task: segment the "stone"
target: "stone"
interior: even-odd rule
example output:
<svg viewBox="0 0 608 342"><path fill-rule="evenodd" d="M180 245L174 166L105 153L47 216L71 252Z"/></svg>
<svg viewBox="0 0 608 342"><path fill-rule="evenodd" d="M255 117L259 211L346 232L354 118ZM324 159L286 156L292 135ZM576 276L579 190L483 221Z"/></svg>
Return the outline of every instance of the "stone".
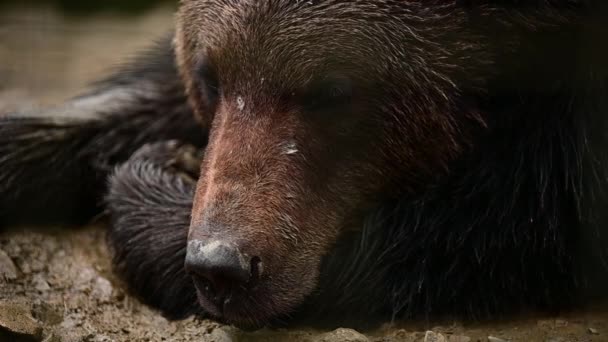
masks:
<svg viewBox="0 0 608 342"><path fill-rule="evenodd" d="M369 339L364 335L352 329L340 328L331 332L323 334L315 341L326 342L369 342Z"/></svg>
<svg viewBox="0 0 608 342"><path fill-rule="evenodd" d="M555 322L555 327L564 327L568 326L568 321L559 319L556 319Z"/></svg>
<svg viewBox="0 0 608 342"><path fill-rule="evenodd" d="M11 258L4 251L0 249L0 277L10 281L17 279L18 274L17 273L17 268Z"/></svg>
<svg viewBox="0 0 608 342"><path fill-rule="evenodd" d="M508 342L507 340L500 338L492 336L488 336L488 342Z"/></svg>
<svg viewBox="0 0 608 342"><path fill-rule="evenodd" d="M64 313L64 307L60 305L51 305L48 303L40 301L33 304L31 312L34 318L40 322L42 322L46 325L51 325L51 326L59 324L63 321Z"/></svg>
<svg viewBox="0 0 608 342"><path fill-rule="evenodd" d="M102 303L107 303L111 301L113 292L113 287L111 283L106 279L102 277L97 277L94 281L91 295L95 298Z"/></svg>
<svg viewBox="0 0 608 342"><path fill-rule="evenodd" d="M209 335L205 336L205 340L207 340L217 342L230 342L234 341L231 334L228 329L217 328L212 331Z"/></svg>
<svg viewBox="0 0 608 342"><path fill-rule="evenodd" d="M424 342L448 342L447 338L442 334L431 331L426 331L424 339Z"/></svg>
<svg viewBox="0 0 608 342"><path fill-rule="evenodd" d="M36 274L33 278L32 282L35 289L40 292L45 292L51 289L50 286L44 277L40 274Z"/></svg>
<svg viewBox="0 0 608 342"><path fill-rule="evenodd" d="M30 307L25 304L5 302L0 302L0 331L4 330L4 335L19 337L25 337L34 340L41 340L43 328L31 315Z"/></svg>

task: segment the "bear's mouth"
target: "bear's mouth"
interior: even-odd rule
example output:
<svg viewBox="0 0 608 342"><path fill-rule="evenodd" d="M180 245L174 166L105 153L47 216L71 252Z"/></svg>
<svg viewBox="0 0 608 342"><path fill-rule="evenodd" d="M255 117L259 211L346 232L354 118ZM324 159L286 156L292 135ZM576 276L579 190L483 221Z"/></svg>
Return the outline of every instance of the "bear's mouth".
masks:
<svg viewBox="0 0 608 342"><path fill-rule="evenodd" d="M206 313L221 321L246 329L258 328L272 318L267 306L272 303L272 298L268 298L268 291L264 291L263 267L259 257L252 257L248 276L238 280L226 270L226 275L210 277L207 273L198 273L191 267L187 267L188 272L192 278L196 291L199 304Z"/></svg>
<svg viewBox="0 0 608 342"><path fill-rule="evenodd" d="M232 301L232 291L227 296L218 294L214 291L209 281L203 278L193 277L193 279L197 295L198 300L201 306L205 309L206 313L218 318L222 318L224 311L224 306Z"/></svg>
<svg viewBox="0 0 608 342"><path fill-rule="evenodd" d="M193 279L199 304L208 315L221 322L233 325L244 330L249 330L259 328L269 321L272 317L264 315L263 303L268 301L262 299L263 295L258 291L259 287L257 284L249 284L246 286L230 287L228 291L220 292L216 291L212 284L208 280L193 275Z"/></svg>

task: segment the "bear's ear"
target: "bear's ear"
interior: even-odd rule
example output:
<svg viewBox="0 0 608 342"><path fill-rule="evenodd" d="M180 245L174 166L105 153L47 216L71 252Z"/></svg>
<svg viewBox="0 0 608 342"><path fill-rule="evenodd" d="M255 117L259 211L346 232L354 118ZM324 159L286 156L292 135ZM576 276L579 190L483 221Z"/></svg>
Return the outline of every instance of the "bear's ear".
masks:
<svg viewBox="0 0 608 342"><path fill-rule="evenodd" d="M195 119L186 99L184 88L178 75L170 39L165 39L153 48L144 52L112 76L94 84L91 90L58 107L28 114L16 114L0 118L0 229L9 225L35 223L51 224L56 223L84 223L100 211L100 199L105 191L107 174L118 164L127 160L132 153L145 143L164 140L178 139L189 144L202 147L206 143L207 132Z"/></svg>

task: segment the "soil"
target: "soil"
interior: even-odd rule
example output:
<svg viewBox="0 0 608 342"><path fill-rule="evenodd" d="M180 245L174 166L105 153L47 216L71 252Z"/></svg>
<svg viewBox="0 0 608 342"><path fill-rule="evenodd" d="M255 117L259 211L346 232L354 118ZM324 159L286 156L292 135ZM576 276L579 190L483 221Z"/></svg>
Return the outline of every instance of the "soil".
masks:
<svg viewBox="0 0 608 342"><path fill-rule="evenodd" d="M299 328L245 332L207 320L187 319L182 321L170 322L126 293L112 271L104 238L104 227L100 225L78 229L44 228L22 229L0 233L0 341L219 341L428 341L464 342L469 341L545 341L549 342L584 341L608 341L608 311L606 307L554 316L529 315L505 321L468 324L456 322L392 322L372 331L358 331L345 328L329 331ZM0 111L25 110L57 103L78 92L88 83L108 71L111 67L169 30L172 24L171 9L161 8L139 17L120 17L114 14L99 15L82 20L67 18L50 9L35 9L20 8L0 13L0 77L3 81L0 87Z"/></svg>

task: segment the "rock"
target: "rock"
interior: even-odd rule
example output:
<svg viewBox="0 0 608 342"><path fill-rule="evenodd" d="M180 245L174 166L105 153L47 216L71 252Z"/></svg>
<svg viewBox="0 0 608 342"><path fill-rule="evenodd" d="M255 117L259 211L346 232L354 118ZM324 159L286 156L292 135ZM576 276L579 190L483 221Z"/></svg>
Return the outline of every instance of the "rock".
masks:
<svg viewBox="0 0 608 342"><path fill-rule="evenodd" d="M426 331L424 339L424 342L448 342L447 338L442 334L431 331Z"/></svg>
<svg viewBox="0 0 608 342"><path fill-rule="evenodd" d="M95 342L113 342L116 340L114 340L109 337L105 335L92 335L87 337L86 341Z"/></svg>
<svg viewBox="0 0 608 342"><path fill-rule="evenodd" d="M314 340L324 342L369 342L369 339L364 335L352 329L340 328L331 332L323 334L317 339Z"/></svg>
<svg viewBox="0 0 608 342"><path fill-rule="evenodd" d="M27 261L23 261L19 264L19 268L23 274L27 274L25 275L31 274L31 268L28 262Z"/></svg>
<svg viewBox="0 0 608 342"><path fill-rule="evenodd" d="M488 342L508 342L507 340L492 336L488 336Z"/></svg>
<svg viewBox="0 0 608 342"><path fill-rule="evenodd" d="M30 309L26 304L2 302L4 303L0 303L0 331L5 334L0 333L0 336L6 335L11 336L15 339L18 337L24 338L28 338L31 340L40 340L42 336L42 326L30 315Z"/></svg>
<svg viewBox="0 0 608 342"><path fill-rule="evenodd" d="M42 342L65 342L61 340L61 337L60 337L54 333L48 333Z"/></svg>
<svg viewBox="0 0 608 342"><path fill-rule="evenodd" d="M93 289L91 295L95 298L102 303L107 303L111 301L113 292L113 287L111 283L106 279L102 277L96 277L93 284Z"/></svg>
<svg viewBox="0 0 608 342"><path fill-rule="evenodd" d="M555 327L564 327L568 326L568 322L565 320L558 319L556 320L555 321Z"/></svg>
<svg viewBox="0 0 608 342"><path fill-rule="evenodd" d="M77 315L71 315L64 318L60 325L60 328L68 330L75 330L75 328L82 326L83 322L82 323L82 318Z"/></svg>
<svg viewBox="0 0 608 342"><path fill-rule="evenodd" d="M66 315L63 321L58 325L54 327L53 332L53 337L56 341L67 342L87 342L91 341L96 336L89 332L85 331L87 329L82 329L83 322L81 317L79 317L76 315Z"/></svg>
<svg viewBox="0 0 608 342"><path fill-rule="evenodd" d="M40 272L44 270L45 268L45 263L39 260L32 260L30 263L30 267L32 272Z"/></svg>
<svg viewBox="0 0 608 342"><path fill-rule="evenodd" d="M39 302L33 304L32 310L32 314L34 318L46 325L56 325L62 322L64 314L64 309L62 305L53 306L45 302Z"/></svg>
<svg viewBox="0 0 608 342"><path fill-rule="evenodd" d="M10 257L2 250L0 248L0 277L2 277L6 280L13 280L17 279L17 268Z"/></svg>
<svg viewBox="0 0 608 342"><path fill-rule="evenodd" d="M395 341L396 342L411 342L418 341L422 340L424 333L418 332L410 332L404 329L396 329L398 330L393 330L390 334L386 335L384 340L381 341L391 342Z"/></svg>
<svg viewBox="0 0 608 342"><path fill-rule="evenodd" d="M467 336L453 335L448 337L448 342L470 342L471 340L471 338Z"/></svg>
<svg viewBox="0 0 608 342"><path fill-rule="evenodd" d="M599 333L597 329L593 328L589 327L591 328L588 328L588 332L591 334L595 335L599 335Z"/></svg>
<svg viewBox="0 0 608 342"><path fill-rule="evenodd" d="M90 290L90 287L93 282L98 276L96 272L91 268L88 267L81 270L80 271L77 278L74 282L74 286L77 290L86 292Z"/></svg>
<svg viewBox="0 0 608 342"><path fill-rule="evenodd" d="M45 292L51 289L50 286L44 277L40 274L35 274L32 281L35 289L40 292Z"/></svg>
<svg viewBox="0 0 608 342"><path fill-rule="evenodd" d="M10 257L14 258L20 255L22 251L21 247L16 243L11 243L9 244L4 246L4 250Z"/></svg>
<svg viewBox="0 0 608 342"><path fill-rule="evenodd" d="M231 334L225 329L217 328L219 329L213 329L213 331L207 336L205 336L207 340L215 342L230 342L234 341Z"/></svg>
<svg viewBox="0 0 608 342"><path fill-rule="evenodd" d="M556 320L550 319L552 320L541 320L537 321L537 326L541 328L548 329L552 330L558 328L562 328L567 327L569 323L567 320L559 319L554 319Z"/></svg>

